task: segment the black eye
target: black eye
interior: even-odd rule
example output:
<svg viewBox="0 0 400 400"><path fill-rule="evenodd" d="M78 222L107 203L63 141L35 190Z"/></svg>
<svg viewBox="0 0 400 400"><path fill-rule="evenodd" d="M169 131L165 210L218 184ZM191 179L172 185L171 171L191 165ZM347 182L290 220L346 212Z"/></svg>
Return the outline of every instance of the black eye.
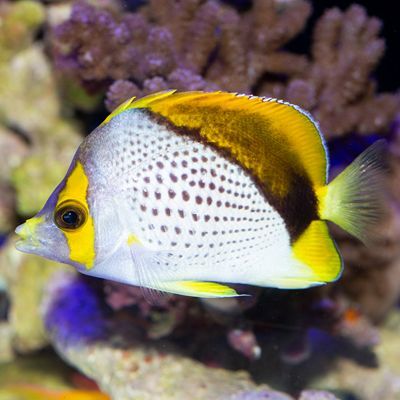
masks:
<svg viewBox="0 0 400 400"><path fill-rule="evenodd" d="M64 223L71 226L75 226L78 221L79 217L77 213L75 211L71 210L68 210L62 215L62 219Z"/></svg>
<svg viewBox="0 0 400 400"><path fill-rule="evenodd" d="M79 228L85 223L87 214L85 208L80 204L76 202L68 202L66 205L64 201L58 208L55 213L54 219L56 224L60 229L67 230L74 230Z"/></svg>

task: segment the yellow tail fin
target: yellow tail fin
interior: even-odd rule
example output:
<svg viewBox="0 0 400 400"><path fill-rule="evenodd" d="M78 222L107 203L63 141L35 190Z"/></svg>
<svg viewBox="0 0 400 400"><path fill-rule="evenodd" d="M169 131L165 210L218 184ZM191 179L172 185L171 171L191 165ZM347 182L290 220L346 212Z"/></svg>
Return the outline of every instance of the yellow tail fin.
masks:
<svg viewBox="0 0 400 400"><path fill-rule="evenodd" d="M382 215L383 210L381 201L384 178L383 173L385 168L384 157L386 144L386 140L379 140L369 147L361 154L327 186L322 187L317 191L319 203L319 214L321 219L332 221L348 232L364 242L368 241L368 234L371 228L379 219Z"/></svg>

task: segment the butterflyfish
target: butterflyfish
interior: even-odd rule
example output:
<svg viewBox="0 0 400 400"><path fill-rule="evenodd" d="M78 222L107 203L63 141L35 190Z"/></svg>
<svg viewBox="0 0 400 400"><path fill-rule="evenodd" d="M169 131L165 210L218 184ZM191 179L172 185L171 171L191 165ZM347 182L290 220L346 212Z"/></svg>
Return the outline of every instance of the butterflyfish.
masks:
<svg viewBox="0 0 400 400"><path fill-rule="evenodd" d="M342 259L328 229L327 221L331 221L361 240L365 240L370 227L376 222L379 214L379 197L384 143L378 141L362 153L337 177L328 183L329 160L327 146L316 121L298 106L274 99L220 92L188 92L164 91L137 100L132 98L121 105L97 128L79 146L65 177L53 192L41 211L16 229L18 236L17 249L72 265L85 274L159 291L204 298L230 297L239 295L231 284L240 284L289 289L306 288L338 280L342 270Z"/></svg>

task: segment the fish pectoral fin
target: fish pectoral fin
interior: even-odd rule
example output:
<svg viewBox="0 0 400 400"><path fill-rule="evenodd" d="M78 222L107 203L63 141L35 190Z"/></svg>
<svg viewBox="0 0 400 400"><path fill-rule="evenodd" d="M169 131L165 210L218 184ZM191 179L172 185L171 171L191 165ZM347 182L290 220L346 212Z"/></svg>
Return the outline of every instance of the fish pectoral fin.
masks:
<svg viewBox="0 0 400 400"><path fill-rule="evenodd" d="M334 281L340 277L342 269L342 261L335 244L333 240L330 236L326 222L317 220L311 222L307 228L292 246L292 256L295 270L297 267L300 273L282 281L287 281L287 288L304 288Z"/></svg>
<svg viewBox="0 0 400 400"><path fill-rule="evenodd" d="M129 247L132 260L132 267L136 269L138 282L143 298L150 304L156 306L166 302L165 300L169 295L162 285L162 281L158 278L158 267L165 262L159 253L144 250L138 238L134 235L130 234L127 239L127 243Z"/></svg>
<svg viewBox="0 0 400 400"><path fill-rule="evenodd" d="M245 296L237 293L233 288L222 284L212 282L192 281L169 281L167 282L162 282L161 287L162 289L171 293L188 296L194 297L209 298L217 298L230 297Z"/></svg>

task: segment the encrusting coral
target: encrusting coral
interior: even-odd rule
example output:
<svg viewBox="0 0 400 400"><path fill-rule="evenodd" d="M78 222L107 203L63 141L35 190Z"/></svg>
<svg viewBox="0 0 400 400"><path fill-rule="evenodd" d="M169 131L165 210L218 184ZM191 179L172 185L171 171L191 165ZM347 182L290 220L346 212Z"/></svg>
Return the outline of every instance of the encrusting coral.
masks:
<svg viewBox="0 0 400 400"><path fill-rule="evenodd" d="M281 98L303 107L316 118L329 142L350 138L363 142L371 133L387 134L389 142L389 183L385 202L388 213L382 220L368 248L338 230L333 230L345 260L344 277L336 283L323 288L289 292L254 288L253 297L215 301L202 301L178 296L162 297L154 304L147 303L140 289L111 282L79 277L71 270L48 261L17 253L10 242L0 250L0 302L7 298L7 321L0 321L0 360L10 360L18 353L27 353L51 344L69 362L97 381L106 392L119 399L134 394L149 398L186 398L189 390L193 398L270 399L293 399L289 395L256 386L246 373L230 372L222 369L249 369L259 381L273 383L274 372L284 377L276 385L297 394L308 385L308 378L287 382L298 368L308 370L318 352L326 356L324 367L332 366L330 346L341 346L340 358L350 347L358 360L376 348L385 360L375 323L381 322L400 297L400 190L400 128L393 122L400 109L398 94L380 93L372 74L385 50L384 40L379 36L382 22L368 15L363 7L354 4L344 11L335 8L326 11L316 23L308 54L298 54L288 50L288 44L304 30L313 8L308 1L254 0L247 11L239 11L226 2L214 0L163 1L149 0L133 11L128 11L116 0L41 3L26 1L0 3L0 233L9 232L20 218L35 214L63 175L81 138L78 120L91 127L100 122L104 112L98 99L105 95L105 105L109 112L127 98L166 89L189 90L226 90ZM307 391L300 395L301 400L335 398L327 393ZM321 348L317 347L322 334L328 344ZM328 377L326 382L313 387L330 387ZM374 398L366 387L362 394ZM395 378L400 374L393 368Z"/></svg>

